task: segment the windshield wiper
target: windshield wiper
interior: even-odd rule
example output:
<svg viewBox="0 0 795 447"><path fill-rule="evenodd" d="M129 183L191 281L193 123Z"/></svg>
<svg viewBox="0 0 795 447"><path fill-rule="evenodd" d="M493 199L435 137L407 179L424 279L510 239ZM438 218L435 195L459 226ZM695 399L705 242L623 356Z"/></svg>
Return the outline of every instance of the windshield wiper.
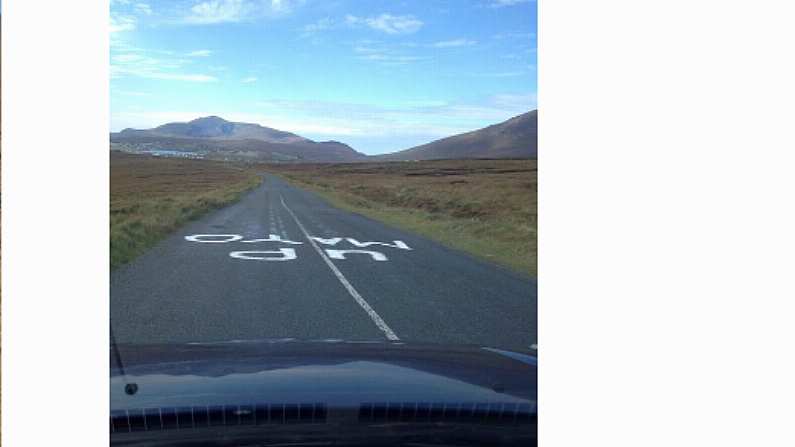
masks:
<svg viewBox="0 0 795 447"><path fill-rule="evenodd" d="M111 323L110 326L111 346L113 351L117 366L121 374L123 380L125 384L125 393L129 395L135 395L138 389L138 385L134 383L128 381L124 368L119 350L116 342Z"/></svg>

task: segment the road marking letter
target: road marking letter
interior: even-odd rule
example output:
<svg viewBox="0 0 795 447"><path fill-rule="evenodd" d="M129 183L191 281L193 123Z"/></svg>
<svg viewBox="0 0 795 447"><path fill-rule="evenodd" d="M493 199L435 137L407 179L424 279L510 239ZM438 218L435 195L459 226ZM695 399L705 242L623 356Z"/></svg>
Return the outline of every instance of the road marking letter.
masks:
<svg viewBox="0 0 795 447"><path fill-rule="evenodd" d="M263 261L286 261L293 260L297 258L295 250L291 248L282 248L278 250L268 251L238 251L230 252L230 257L239 259Z"/></svg>
<svg viewBox="0 0 795 447"><path fill-rule="evenodd" d="M243 239L243 236L235 234L197 234L195 235L185 236L186 240L194 242L207 243L221 243L234 242ZM223 238L221 239L211 239L213 238Z"/></svg>
<svg viewBox="0 0 795 447"><path fill-rule="evenodd" d="M342 241L342 238L338 237L330 238L324 238L311 236L310 239L321 243L325 245L331 245L333 246Z"/></svg>
<svg viewBox="0 0 795 447"><path fill-rule="evenodd" d="M346 259L345 254L369 254L374 261L388 261L387 257L383 254L379 252L375 251L363 250L347 250L325 249L326 253L328 254L329 258L336 259Z"/></svg>
<svg viewBox="0 0 795 447"><path fill-rule="evenodd" d="M412 250L409 246L402 241L398 240L394 240L392 244L384 242L374 241L365 241L363 242L353 238L346 237L345 240L356 247L368 247L372 245L376 245L406 250ZM326 238L312 236L311 239L322 244L327 245L335 246L344 239L340 237Z"/></svg>
<svg viewBox="0 0 795 447"><path fill-rule="evenodd" d="M304 243L302 242L293 241L282 239L280 235L276 234L269 234L269 238L246 240L240 241L243 243L248 243L271 242L278 242L288 244L297 245L301 245Z"/></svg>
<svg viewBox="0 0 795 447"><path fill-rule="evenodd" d="M396 248L407 250L413 250L408 246L402 241L398 240L394 240L392 244L381 242L374 241L372 242L361 242L353 238L346 238L347 241L353 245L359 247L368 247L372 245L378 245L387 247Z"/></svg>

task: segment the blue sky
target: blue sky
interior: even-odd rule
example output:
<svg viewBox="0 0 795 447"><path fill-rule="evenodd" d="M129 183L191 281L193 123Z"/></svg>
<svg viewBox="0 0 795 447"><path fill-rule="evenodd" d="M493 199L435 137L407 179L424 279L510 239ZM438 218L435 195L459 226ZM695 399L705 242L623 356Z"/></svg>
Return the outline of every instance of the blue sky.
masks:
<svg viewBox="0 0 795 447"><path fill-rule="evenodd" d="M230 120L254 122L317 140L339 140L369 155L403 149L447 136L487 126L536 108L536 3L531 0L426 0L398 1L356 0L111 0L111 130L146 128L172 121L186 121L200 116L217 115Z"/></svg>

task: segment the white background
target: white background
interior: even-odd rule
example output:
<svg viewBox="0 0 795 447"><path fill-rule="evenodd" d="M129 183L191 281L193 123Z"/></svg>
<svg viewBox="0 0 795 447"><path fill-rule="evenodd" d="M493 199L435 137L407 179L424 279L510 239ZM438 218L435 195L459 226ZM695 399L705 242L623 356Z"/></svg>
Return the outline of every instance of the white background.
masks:
<svg viewBox="0 0 795 447"><path fill-rule="evenodd" d="M108 215L108 140L109 110L108 5L106 1L73 0L69 1L3 0L2 11L2 446L108 445L109 390Z"/></svg>
<svg viewBox="0 0 795 447"><path fill-rule="evenodd" d="M553 0L539 2L540 246L540 446L795 445L792 427L795 397L795 305L795 179L793 15L788 2ZM108 6L106 2L7 0L3 2L2 345L2 434L4 445L108 445Z"/></svg>

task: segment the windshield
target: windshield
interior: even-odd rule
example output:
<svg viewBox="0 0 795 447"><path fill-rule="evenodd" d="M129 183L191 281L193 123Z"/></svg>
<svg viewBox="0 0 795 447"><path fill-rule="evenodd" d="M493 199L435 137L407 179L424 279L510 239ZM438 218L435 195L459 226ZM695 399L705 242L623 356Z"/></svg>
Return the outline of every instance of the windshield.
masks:
<svg viewBox="0 0 795 447"><path fill-rule="evenodd" d="M328 440L329 420L341 421L334 433L351 443L376 437L368 428L399 422L404 429L377 435L378 442L487 442L493 443L526 438L536 410L537 299L536 212L537 208L536 9L535 2L410 2L196 1L186 2L111 2L111 102L110 167L111 431L115 437L159 431L158 437L138 441L188 442L178 428L225 427L222 436L218 430L189 435L200 444L223 438L280 443L286 427L240 433L228 427L304 421L315 428L302 430L302 442Z"/></svg>

